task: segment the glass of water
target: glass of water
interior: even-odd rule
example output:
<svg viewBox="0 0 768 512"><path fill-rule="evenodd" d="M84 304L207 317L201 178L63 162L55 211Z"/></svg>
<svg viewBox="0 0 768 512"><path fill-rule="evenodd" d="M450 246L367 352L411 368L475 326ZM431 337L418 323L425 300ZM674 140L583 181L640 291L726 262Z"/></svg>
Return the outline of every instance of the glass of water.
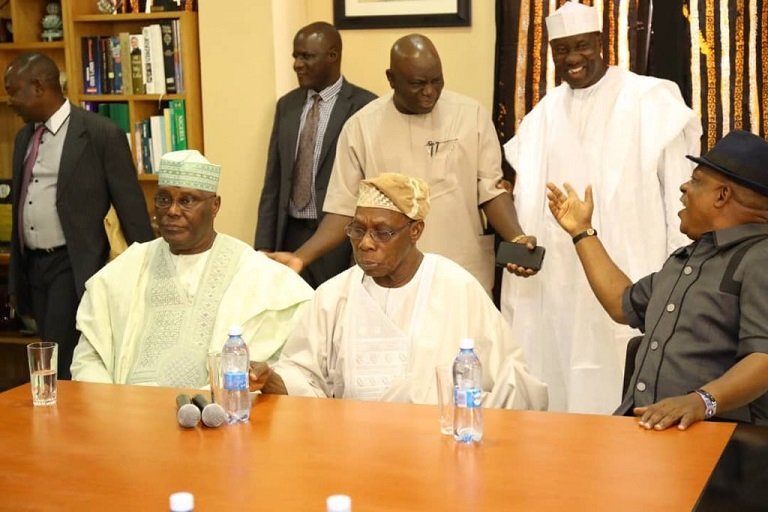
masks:
<svg viewBox="0 0 768 512"><path fill-rule="evenodd" d="M56 404L57 398L57 370L58 348L57 342L43 342L30 343L27 347L33 405L38 406L46 406Z"/></svg>

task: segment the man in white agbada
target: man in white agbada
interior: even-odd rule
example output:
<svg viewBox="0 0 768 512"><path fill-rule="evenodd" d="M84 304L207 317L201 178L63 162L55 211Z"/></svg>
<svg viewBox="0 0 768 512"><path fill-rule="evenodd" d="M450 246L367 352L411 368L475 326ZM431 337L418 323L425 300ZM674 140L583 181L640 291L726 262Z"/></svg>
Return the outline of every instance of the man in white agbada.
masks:
<svg viewBox="0 0 768 512"><path fill-rule="evenodd" d="M444 89L444 80L440 57L432 41L420 34L410 34L398 39L390 50L390 66L386 75L393 92L369 103L347 121L339 137L337 153L323 208L326 213L315 234L293 254L275 253L273 257L299 271L321 255L344 242L344 229L354 214L360 180L374 177L391 169L400 169L427 182L431 190L432 210L430 226L420 243L424 249L450 258L473 274L490 293L494 277L493 235L485 233L485 219L504 239L511 240L522 233L511 198L498 185L502 177L498 140L489 115L475 100Z"/></svg>
<svg viewBox="0 0 768 512"><path fill-rule="evenodd" d="M490 392L485 404L489 406L525 409L544 409L547 402L546 387L527 372L520 348L511 335L510 329L478 281L459 265L444 257L419 251L416 244L425 229L424 219L429 208L427 184L420 179L393 173L385 173L360 183L360 193L353 219L345 231L350 240L357 265L323 284L318 290L308 312L288 339L278 362L270 372L265 364L254 364L251 375L252 386L270 392L296 395L421 403L436 403L435 366L452 362L458 352L459 339L473 337L483 366L483 389Z"/></svg>
<svg viewBox="0 0 768 512"><path fill-rule="evenodd" d="M196 150L170 152L161 158L158 189L154 199L157 222L162 238L132 246L89 280L77 314L77 327L82 334L74 353L72 368L73 380L182 387L201 387L207 384L206 354L224 345L229 325L242 325L252 359L262 361L276 360L281 347L299 315L313 295L313 291L297 274L240 241L215 231L213 225L221 200L216 193L221 167L210 163Z"/></svg>
<svg viewBox="0 0 768 512"><path fill-rule="evenodd" d="M565 82L547 94L524 119L515 137L505 145L506 158L517 171L515 201L521 224L547 248L547 267L536 277L525 280L505 274L502 295L502 311L522 345L532 373L549 385L551 410L610 414L620 403L626 341L637 332L613 323L591 293L569 238L547 212L544 184L570 182L578 191L593 183L595 199L594 227L619 265L633 281L658 269L671 251L688 242L678 229L678 184L687 180L693 169L683 156L699 153L700 120L684 103L675 83L639 75L605 64L601 56L600 24L595 8L569 2L546 19L556 73Z"/></svg>

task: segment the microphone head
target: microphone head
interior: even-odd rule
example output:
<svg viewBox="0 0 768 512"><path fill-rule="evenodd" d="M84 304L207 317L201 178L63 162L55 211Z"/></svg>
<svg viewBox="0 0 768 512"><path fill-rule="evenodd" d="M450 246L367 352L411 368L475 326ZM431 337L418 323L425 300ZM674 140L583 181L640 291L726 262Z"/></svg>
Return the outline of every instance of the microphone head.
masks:
<svg viewBox="0 0 768 512"><path fill-rule="evenodd" d="M199 409L194 405L190 403L187 403L178 408L177 415L177 421L182 427L189 428L195 427L201 421L201 414Z"/></svg>
<svg viewBox="0 0 768 512"><path fill-rule="evenodd" d="M215 428L220 426L227 421L227 415L222 406L215 403L210 403L204 407L202 413L202 422L207 427Z"/></svg>

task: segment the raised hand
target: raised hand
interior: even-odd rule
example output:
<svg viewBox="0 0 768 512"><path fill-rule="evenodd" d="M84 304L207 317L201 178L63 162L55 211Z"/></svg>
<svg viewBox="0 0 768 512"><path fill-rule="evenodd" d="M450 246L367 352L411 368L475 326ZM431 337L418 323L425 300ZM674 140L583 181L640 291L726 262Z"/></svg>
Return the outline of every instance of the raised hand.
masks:
<svg viewBox="0 0 768 512"><path fill-rule="evenodd" d="M555 218L563 229L568 232L572 237L592 227L591 220L594 207L593 197L591 185L586 187L584 201L581 200L572 186L568 183L564 183L565 193L552 183L547 183L547 195L549 208Z"/></svg>

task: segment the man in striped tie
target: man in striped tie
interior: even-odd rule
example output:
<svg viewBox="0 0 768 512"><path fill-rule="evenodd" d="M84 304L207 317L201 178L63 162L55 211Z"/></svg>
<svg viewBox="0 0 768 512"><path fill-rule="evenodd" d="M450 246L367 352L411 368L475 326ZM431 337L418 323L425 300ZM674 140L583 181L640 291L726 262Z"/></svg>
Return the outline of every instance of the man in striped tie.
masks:
<svg viewBox="0 0 768 512"><path fill-rule="evenodd" d="M340 73L342 43L339 33L333 26L323 22L315 22L299 30L294 39L293 47L294 69L300 86L279 99L277 104L258 216L255 248L268 251L293 251L302 245L315 231L323 215L322 207L336 152L336 143L342 127L349 117L375 98L374 94L348 82ZM332 251L305 268L301 275L314 288L350 266L351 254L348 244L342 243Z"/></svg>

